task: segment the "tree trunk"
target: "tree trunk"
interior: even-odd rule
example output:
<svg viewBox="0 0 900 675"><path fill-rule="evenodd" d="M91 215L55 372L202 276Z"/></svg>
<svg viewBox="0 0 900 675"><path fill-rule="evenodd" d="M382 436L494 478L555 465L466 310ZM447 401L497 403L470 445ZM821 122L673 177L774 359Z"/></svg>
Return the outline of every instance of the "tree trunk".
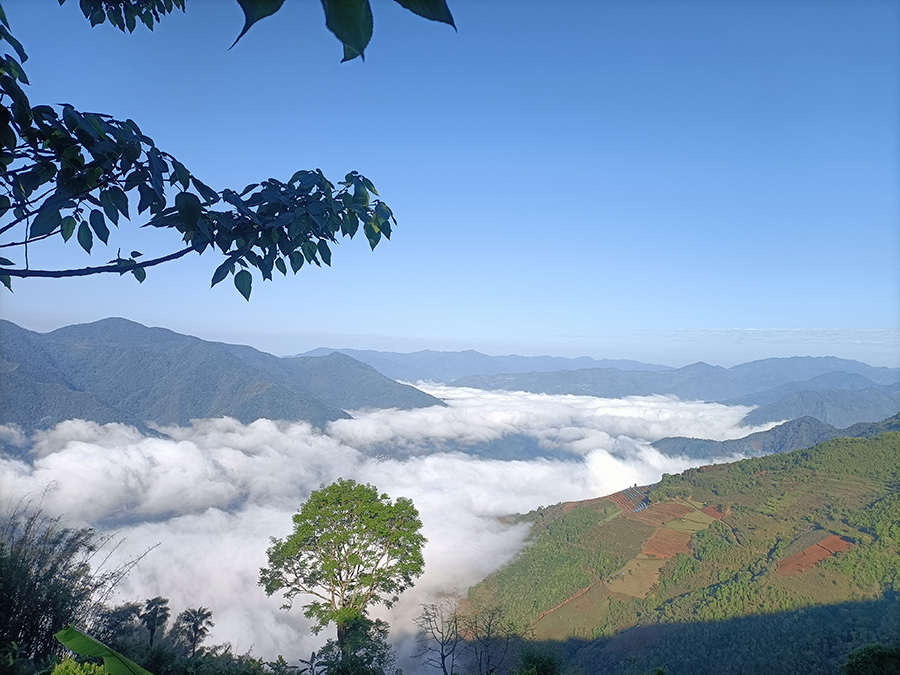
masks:
<svg viewBox="0 0 900 675"><path fill-rule="evenodd" d="M341 660L345 661L347 657L347 646L346 642L347 636L347 623L337 623L337 638L341 656Z"/></svg>

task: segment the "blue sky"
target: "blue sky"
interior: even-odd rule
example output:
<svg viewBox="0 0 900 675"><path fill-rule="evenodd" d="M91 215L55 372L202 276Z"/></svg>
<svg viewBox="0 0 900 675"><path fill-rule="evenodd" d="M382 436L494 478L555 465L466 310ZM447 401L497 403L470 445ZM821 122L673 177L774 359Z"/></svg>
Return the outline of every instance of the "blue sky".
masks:
<svg viewBox="0 0 900 675"><path fill-rule="evenodd" d="M0 298L0 315L37 331L115 315L216 340L247 343L277 354L297 353L318 346L411 350L425 348L629 358L680 365L698 360L727 365L767 356L831 354L900 367L900 6L896 2L727 2L449 1L459 30L421 20L391 2L374 0L375 34L364 61L340 64L340 44L326 31L319 3L291 0L277 16L259 23L229 52L243 19L236 1L189 0L187 13L169 16L154 30L125 35L107 25L91 29L74 0L5 0L12 29L30 54L31 103L62 103L137 120L143 131L213 188L236 187L272 176L285 179L298 169L320 167L333 181L356 169L371 178L400 221L393 239L371 253L363 239L341 243L330 268L256 284L249 304L227 283L208 289L217 260L208 254L150 270L145 284L118 277L58 281L22 280ZM108 260L102 248L89 258L72 243L32 254L32 264L83 266ZM109 243L150 253L173 250L178 243L157 232L131 232L125 227Z"/></svg>

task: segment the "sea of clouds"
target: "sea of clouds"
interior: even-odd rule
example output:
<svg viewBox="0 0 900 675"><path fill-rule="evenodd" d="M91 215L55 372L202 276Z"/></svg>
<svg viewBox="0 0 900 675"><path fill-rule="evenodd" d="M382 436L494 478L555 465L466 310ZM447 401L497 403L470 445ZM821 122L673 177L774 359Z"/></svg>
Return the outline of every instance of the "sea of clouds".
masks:
<svg viewBox="0 0 900 675"><path fill-rule="evenodd" d="M393 610L375 613L391 622L393 642L408 645L421 604L454 587L462 591L516 556L527 533L523 526L504 525L497 516L527 512L539 506L606 495L635 484L648 484L701 462L660 454L649 443L665 436L686 436L726 440L760 430L738 426L750 408L654 396L617 399L476 390L420 383L419 387L442 399L449 405L408 411L392 410L357 411L319 431L306 424L259 420L247 426L229 418L196 421L189 427L163 428L161 437L148 437L128 426L71 420L33 437L29 462L0 457L0 496L4 509L21 500L39 503L47 515L61 515L69 526L90 526L125 539L113 557L134 556L157 544L119 587L118 600L142 600L159 595L169 598L173 616L186 607L209 606L215 622L210 643L231 642L235 650L273 659L279 654L294 660L319 647L332 630L313 637L299 607L283 612L280 597L267 597L256 583L271 536L283 537L291 533L291 516L312 491L341 477L371 483L390 495L410 497L420 511L426 538L426 573ZM519 460L490 460L472 453L512 435L530 438L550 456Z"/></svg>

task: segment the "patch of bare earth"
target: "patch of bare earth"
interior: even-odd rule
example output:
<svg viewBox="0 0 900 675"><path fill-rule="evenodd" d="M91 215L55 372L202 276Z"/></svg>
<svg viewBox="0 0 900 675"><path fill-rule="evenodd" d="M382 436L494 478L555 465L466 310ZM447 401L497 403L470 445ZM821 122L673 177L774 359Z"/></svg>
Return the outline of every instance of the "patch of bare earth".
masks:
<svg viewBox="0 0 900 675"><path fill-rule="evenodd" d="M847 550L853 546L851 542L832 534L818 543L808 547L799 553L783 560L779 563L776 571L780 574L788 576L813 568L816 564L840 551Z"/></svg>
<svg viewBox="0 0 900 675"><path fill-rule="evenodd" d="M725 516L724 512L715 506L706 506L702 508L701 507L700 511L716 519L721 520Z"/></svg>
<svg viewBox="0 0 900 675"><path fill-rule="evenodd" d="M691 532L680 531L664 528L659 528L651 537L644 546L641 552L648 556L652 556L658 559L673 558L679 553L689 553L688 544L691 538Z"/></svg>
<svg viewBox="0 0 900 675"><path fill-rule="evenodd" d="M694 510L694 509L686 505L673 502L657 502L650 505L649 507L637 512L625 514L625 517L644 523L656 528L662 527L667 522L683 517Z"/></svg>

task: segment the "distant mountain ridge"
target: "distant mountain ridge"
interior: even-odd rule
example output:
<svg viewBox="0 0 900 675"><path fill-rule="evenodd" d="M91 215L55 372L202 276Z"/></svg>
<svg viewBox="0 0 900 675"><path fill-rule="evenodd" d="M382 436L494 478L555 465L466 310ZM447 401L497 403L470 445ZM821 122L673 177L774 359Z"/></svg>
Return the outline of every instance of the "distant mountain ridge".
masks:
<svg viewBox="0 0 900 675"><path fill-rule="evenodd" d="M318 358L282 359L248 347L209 342L161 328L149 328L134 322L116 318L62 328L43 335L27 330L7 321L0 321L0 424L16 424L27 433L51 426L66 419L79 418L101 422L122 422L146 429L146 423L186 425L191 419L230 416L246 423L261 418L309 422L316 426L350 416L344 411L361 408L411 408L444 405L442 401L415 388L392 381L369 366L339 354Z"/></svg>
<svg viewBox="0 0 900 675"><path fill-rule="evenodd" d="M749 426L809 416L836 426L847 426L859 422L874 422L900 411L900 369L870 366L860 362L832 357L791 357L759 360L728 368L701 363L663 371L628 371L606 368L597 368L547 373L532 373L468 376L452 381L452 385L494 390L500 389L552 394L586 395L610 398L638 395L670 395L689 400L702 400L722 403L761 406L747 415L743 423Z"/></svg>
<svg viewBox="0 0 900 675"><path fill-rule="evenodd" d="M876 423L858 423L842 429L808 416L791 420L766 431L751 434L743 438L723 441L680 437L665 437L650 444L667 456L685 456L696 459L715 460L733 456L758 457L773 454L791 452L810 448L820 443L837 438L867 438L891 431L900 431L900 413Z"/></svg>
<svg viewBox="0 0 900 675"><path fill-rule="evenodd" d="M614 368L623 370L652 371L671 370L669 366L645 363L631 360L594 359L590 357L569 358L565 357L508 355L504 356L491 356L472 350L446 352L442 351L424 350L410 353L388 352L369 350L318 348L296 356L321 356L335 352L342 353L372 366L387 377L408 382L425 381L447 383L462 377L474 375L492 375L509 373L547 372L593 368Z"/></svg>

